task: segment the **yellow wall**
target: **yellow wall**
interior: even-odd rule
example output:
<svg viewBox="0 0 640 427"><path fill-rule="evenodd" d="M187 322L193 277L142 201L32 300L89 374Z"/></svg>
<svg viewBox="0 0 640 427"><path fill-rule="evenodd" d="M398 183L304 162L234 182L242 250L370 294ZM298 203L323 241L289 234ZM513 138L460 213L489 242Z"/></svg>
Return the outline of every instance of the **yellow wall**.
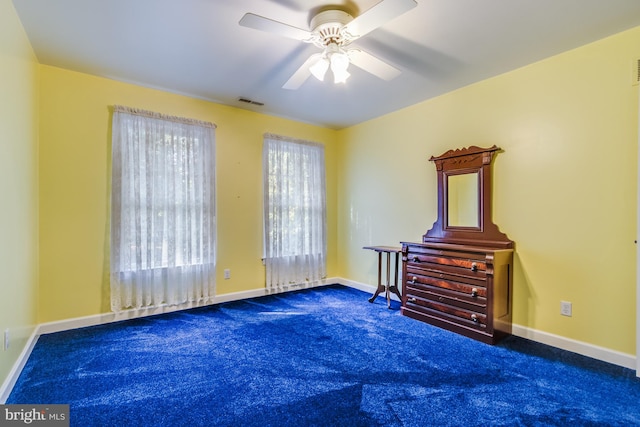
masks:
<svg viewBox="0 0 640 427"><path fill-rule="evenodd" d="M640 27L353 127L340 132L341 145L339 154L342 170L339 192L339 274L360 282L375 283L375 258L360 248L368 244L397 245L400 240L419 241L436 219L436 171L428 158L452 148L497 145L505 150L494 161L494 221L516 244L514 291L514 320L515 324L635 355L636 221L638 122L638 87L631 85L631 61L640 55ZM573 317L560 316L560 300L573 302Z"/></svg>
<svg viewBox="0 0 640 427"><path fill-rule="evenodd" d="M36 323L37 277L37 83L37 62L10 0L0 0L0 385L5 378L21 352ZM10 345L8 351L2 351L2 335L8 327L10 336Z"/></svg>
<svg viewBox="0 0 640 427"><path fill-rule="evenodd" d="M218 232L217 259L217 295L264 288L264 267L262 263L262 135L268 132L322 142L326 147L329 237L328 246L328 276L335 276L337 268L336 253L337 238L336 157L335 131L160 91L47 66L41 66L40 140L40 293L38 313L40 323L109 312L108 256L109 252L108 225L109 170L111 142L109 105L119 104L174 115L216 122L216 148ZM223 280L223 269L231 269L231 279Z"/></svg>

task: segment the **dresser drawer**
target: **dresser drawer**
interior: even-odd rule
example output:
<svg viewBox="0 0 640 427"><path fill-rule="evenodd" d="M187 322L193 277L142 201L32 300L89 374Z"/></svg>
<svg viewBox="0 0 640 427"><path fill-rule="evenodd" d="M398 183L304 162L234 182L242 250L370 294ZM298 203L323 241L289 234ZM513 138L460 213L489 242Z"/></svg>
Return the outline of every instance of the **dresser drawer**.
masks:
<svg viewBox="0 0 640 427"><path fill-rule="evenodd" d="M440 295L444 297L460 301L480 307L486 307L487 290L484 286L484 281L477 284L460 282L450 277L440 278L420 274L423 273L416 270L407 269L407 275L404 279L406 284L406 292L410 293L413 289Z"/></svg>
<svg viewBox="0 0 640 427"><path fill-rule="evenodd" d="M436 273L451 274L464 277L480 279L486 278L487 270L487 263L485 258L476 254L437 250L430 251L426 250L418 251L411 247L406 256L407 266L429 270Z"/></svg>
<svg viewBox="0 0 640 427"><path fill-rule="evenodd" d="M413 263L407 263L406 268L406 275L405 280L410 281L412 280L413 276L420 277L439 280L442 281L451 281L469 285L468 293L471 293L471 289L474 287L479 287L486 288L487 278L485 274L476 275L462 274L456 270L450 270L437 265L417 265ZM463 290L462 292L468 292Z"/></svg>
<svg viewBox="0 0 640 427"><path fill-rule="evenodd" d="M405 307L408 309L447 321L476 328L483 329L487 329L487 315L485 310L478 311L471 309L462 307L459 301L455 301L441 296L432 295L427 292L416 290L407 296Z"/></svg>

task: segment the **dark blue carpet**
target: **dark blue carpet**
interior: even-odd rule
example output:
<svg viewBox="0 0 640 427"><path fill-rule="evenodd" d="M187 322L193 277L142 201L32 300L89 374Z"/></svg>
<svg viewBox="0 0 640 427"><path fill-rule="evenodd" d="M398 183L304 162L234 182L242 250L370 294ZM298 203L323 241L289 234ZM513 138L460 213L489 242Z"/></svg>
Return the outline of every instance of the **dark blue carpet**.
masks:
<svg viewBox="0 0 640 427"><path fill-rule="evenodd" d="M511 336L497 346L489 346L402 316L397 302L390 311L381 297L373 304L367 303L368 294L336 285L118 323L41 336L7 403L70 404L71 426L405 426L482 425L527 426L640 425L640 382L632 371Z"/></svg>

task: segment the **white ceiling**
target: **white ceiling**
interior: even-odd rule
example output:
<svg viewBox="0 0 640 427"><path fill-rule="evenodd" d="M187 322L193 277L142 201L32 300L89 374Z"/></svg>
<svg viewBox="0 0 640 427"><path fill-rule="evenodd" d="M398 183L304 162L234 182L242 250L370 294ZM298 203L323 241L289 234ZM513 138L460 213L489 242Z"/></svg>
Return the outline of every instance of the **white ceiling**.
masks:
<svg viewBox="0 0 640 427"><path fill-rule="evenodd" d="M351 77L345 84L336 85L330 81L320 82L311 77L296 91L281 89L284 83L310 55L319 51L314 45L237 25L243 14L251 12L307 30L313 12L326 5L336 5L347 9L355 16L377 4L379 0L14 0L14 4L40 63L160 89L332 128L341 128L356 124L619 32L640 25L640 0L417 0L417 7L352 43L402 70L402 74L391 81L383 81L355 67L350 67ZM239 102L240 96L265 104L260 106Z"/></svg>

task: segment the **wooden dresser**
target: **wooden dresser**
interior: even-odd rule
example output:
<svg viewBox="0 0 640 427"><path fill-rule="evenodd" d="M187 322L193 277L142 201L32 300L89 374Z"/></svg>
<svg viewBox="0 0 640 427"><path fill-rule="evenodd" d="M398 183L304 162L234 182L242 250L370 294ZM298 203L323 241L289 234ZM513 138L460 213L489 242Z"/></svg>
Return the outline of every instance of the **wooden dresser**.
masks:
<svg viewBox="0 0 640 427"><path fill-rule="evenodd" d="M473 147L449 151L438 157L432 157L438 174L438 218L431 229L422 237L422 242L402 242L402 314L492 345L511 333L512 324L513 262L514 243L491 221L491 162L494 154L501 149L494 146L488 149ZM462 185L468 188L453 188Z"/></svg>
<svg viewBox="0 0 640 427"><path fill-rule="evenodd" d="M511 334L511 295L512 291L511 278L513 249L500 249L445 243L410 243L402 242L403 278L403 297L402 314L447 329L493 345L506 335Z"/></svg>

